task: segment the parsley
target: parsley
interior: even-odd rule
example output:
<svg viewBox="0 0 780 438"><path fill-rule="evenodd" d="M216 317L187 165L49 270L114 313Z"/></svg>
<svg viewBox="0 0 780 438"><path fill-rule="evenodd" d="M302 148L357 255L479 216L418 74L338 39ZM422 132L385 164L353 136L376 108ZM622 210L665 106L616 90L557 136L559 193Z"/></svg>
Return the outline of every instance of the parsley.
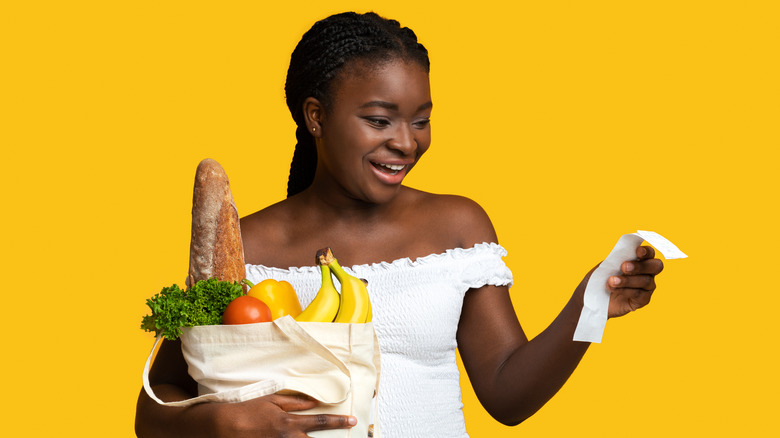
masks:
<svg viewBox="0 0 780 438"><path fill-rule="evenodd" d="M146 301L152 313L143 317L141 328L146 331L155 332L156 336L163 335L166 339L173 340L177 339L182 333L181 328L202 325L216 325L221 324L224 311L228 304L234 299L243 294L243 289L240 283L220 281L214 278L200 281L185 291L179 288L176 284L163 288L161 292Z"/></svg>

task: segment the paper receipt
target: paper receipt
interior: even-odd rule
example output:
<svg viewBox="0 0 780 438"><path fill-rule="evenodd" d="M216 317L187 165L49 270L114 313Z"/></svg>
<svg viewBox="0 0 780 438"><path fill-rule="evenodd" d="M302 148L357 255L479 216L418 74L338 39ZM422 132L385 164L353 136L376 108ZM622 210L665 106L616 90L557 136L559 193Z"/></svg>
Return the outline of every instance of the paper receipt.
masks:
<svg viewBox="0 0 780 438"><path fill-rule="evenodd" d="M593 273L588 282L584 295L584 305L576 328L574 333L573 340L587 342L600 343L608 316L608 309L610 294L606 287L608 277L621 274L620 266L623 262L636 259L636 248L646 241L662 254L666 260L688 257L671 242L653 231L641 231L623 235L607 257Z"/></svg>

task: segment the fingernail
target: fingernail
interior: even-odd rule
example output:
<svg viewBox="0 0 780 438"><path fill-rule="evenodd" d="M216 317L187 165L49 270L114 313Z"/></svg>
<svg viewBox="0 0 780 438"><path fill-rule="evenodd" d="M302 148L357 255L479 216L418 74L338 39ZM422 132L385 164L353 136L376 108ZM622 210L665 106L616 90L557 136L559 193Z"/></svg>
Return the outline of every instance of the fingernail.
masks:
<svg viewBox="0 0 780 438"><path fill-rule="evenodd" d="M620 277L612 277L611 280L611 282L613 286L617 286L621 284L622 280Z"/></svg>
<svg viewBox="0 0 780 438"><path fill-rule="evenodd" d="M634 270L634 266L633 263L626 263L624 267L624 271L626 272L630 272Z"/></svg>
<svg viewBox="0 0 780 438"><path fill-rule="evenodd" d="M355 426L357 423L357 418L352 416L351 415L348 419L348 425L351 426Z"/></svg>

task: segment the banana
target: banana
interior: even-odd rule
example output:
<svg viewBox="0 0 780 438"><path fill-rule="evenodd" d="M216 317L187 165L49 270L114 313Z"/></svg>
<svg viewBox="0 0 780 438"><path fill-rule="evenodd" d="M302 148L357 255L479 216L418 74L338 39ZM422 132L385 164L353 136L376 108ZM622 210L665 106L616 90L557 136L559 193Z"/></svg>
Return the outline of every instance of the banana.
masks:
<svg viewBox="0 0 780 438"><path fill-rule="evenodd" d="M337 290L334 285L331 275L331 271L328 265L320 265L322 276L322 284L317 294L311 303L307 306L305 310L298 315L295 320L301 322L332 322L336 316L340 306L341 299Z"/></svg>
<svg viewBox="0 0 780 438"><path fill-rule="evenodd" d="M321 265L327 265L338 280L341 285L341 301L338 312L333 322L348 323L363 323L367 322L370 307L370 303L366 285L362 280L345 272L334 257L330 248L325 248L317 251L317 257Z"/></svg>

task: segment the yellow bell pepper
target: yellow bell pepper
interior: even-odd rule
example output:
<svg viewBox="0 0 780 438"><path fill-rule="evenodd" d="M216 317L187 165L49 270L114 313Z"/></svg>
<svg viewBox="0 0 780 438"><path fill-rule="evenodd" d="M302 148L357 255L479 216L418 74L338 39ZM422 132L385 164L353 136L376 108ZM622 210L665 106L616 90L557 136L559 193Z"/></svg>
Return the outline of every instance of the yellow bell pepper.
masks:
<svg viewBox="0 0 780 438"><path fill-rule="evenodd" d="M257 298L264 302L270 308L272 318L275 319L288 314L294 318L303 312L295 290L289 282L283 280L279 281L272 279L266 279L255 285L247 280L243 280L250 288L247 295Z"/></svg>

